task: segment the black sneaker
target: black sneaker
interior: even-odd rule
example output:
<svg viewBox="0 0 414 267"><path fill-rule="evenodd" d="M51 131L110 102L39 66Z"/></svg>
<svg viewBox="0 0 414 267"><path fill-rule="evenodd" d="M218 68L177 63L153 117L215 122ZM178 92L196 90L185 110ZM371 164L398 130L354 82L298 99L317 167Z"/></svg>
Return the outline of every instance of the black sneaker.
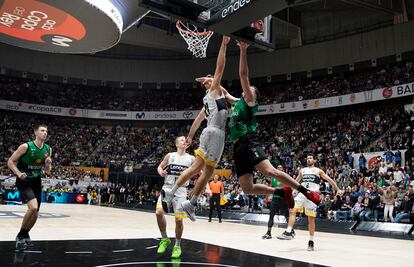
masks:
<svg viewBox="0 0 414 267"><path fill-rule="evenodd" d="M22 251L27 249L28 247L27 242L26 244L26 239L21 237L18 237L17 235L16 240L16 250Z"/></svg>
<svg viewBox="0 0 414 267"><path fill-rule="evenodd" d="M308 243L308 247L307 250L310 251L314 251L314 242L310 240Z"/></svg>
<svg viewBox="0 0 414 267"><path fill-rule="evenodd" d="M291 233L293 237L294 238L296 234L293 228L291 232Z"/></svg>
<svg viewBox="0 0 414 267"><path fill-rule="evenodd" d="M292 240L294 238L294 234L291 232L284 231L283 233L277 236L278 239L285 240Z"/></svg>
<svg viewBox="0 0 414 267"><path fill-rule="evenodd" d="M27 237L26 239L25 237L25 240L27 247L32 248L34 245L31 239L29 238L31 237Z"/></svg>
<svg viewBox="0 0 414 267"><path fill-rule="evenodd" d="M272 239L272 238L271 234L267 233L261 237L263 238L261 239Z"/></svg>

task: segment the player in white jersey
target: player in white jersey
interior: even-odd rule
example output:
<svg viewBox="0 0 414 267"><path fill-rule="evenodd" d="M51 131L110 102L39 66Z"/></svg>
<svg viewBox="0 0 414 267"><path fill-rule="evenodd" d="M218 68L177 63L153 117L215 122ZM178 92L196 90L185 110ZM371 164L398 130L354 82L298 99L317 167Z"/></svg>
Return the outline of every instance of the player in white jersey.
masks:
<svg viewBox="0 0 414 267"><path fill-rule="evenodd" d="M295 200L295 208L290 210L288 225L287 230L276 238L284 240L289 240L293 239L294 235L292 232L293 228L296 218L296 212L304 213L308 218L309 226L308 224L310 238L308 244L308 251L313 251L314 249L315 218L316 216L317 205L311 201L306 198L302 193L298 193L294 200ZM325 180L334 187L335 191L339 194L343 193L338 187L335 181L331 178L322 170L314 166L316 162L313 155L307 155L307 167L301 169L296 179L302 186L311 191L319 193L320 186L320 182L321 178Z"/></svg>
<svg viewBox="0 0 414 267"><path fill-rule="evenodd" d="M182 202L183 209L191 220L195 221L195 208L197 204L197 200L204 189L209 179L212 175L216 166L220 160L223 152L225 139L225 131L226 123L229 113L227 102L231 102L238 100L230 95L220 84L224 72L226 48L230 40L229 37L224 36L217 59L216 68L214 76L210 78L203 78L197 79L203 86L206 90L206 95L203 99L203 108L194 121L187 137L187 144L190 145L195 134L204 119L207 119L207 126L203 131L200 137L200 143L199 147L195 152L196 158L194 163L190 168L183 172L176 181L176 185L170 190L162 190L163 200L170 205L172 199L178 188L202 170L202 174L197 181L189 201Z"/></svg>
<svg viewBox="0 0 414 267"><path fill-rule="evenodd" d="M177 150L177 152L168 153L158 167L157 170L160 176L164 177L164 182L163 189L171 189L174 185L176 180L182 172L190 167L194 161L194 157L186 153L186 140L184 136L176 137L175 143ZM181 207L181 203L186 200L188 183L185 183L177 190L172 203L175 215L175 222L176 226L175 231L176 242L172 252L172 258L180 258L181 254L181 239L183 231L183 220L186 216ZM158 226L162 236L157 252L159 254L165 253L171 242L167 235L166 228L166 220L161 198L159 196L156 207L156 215Z"/></svg>

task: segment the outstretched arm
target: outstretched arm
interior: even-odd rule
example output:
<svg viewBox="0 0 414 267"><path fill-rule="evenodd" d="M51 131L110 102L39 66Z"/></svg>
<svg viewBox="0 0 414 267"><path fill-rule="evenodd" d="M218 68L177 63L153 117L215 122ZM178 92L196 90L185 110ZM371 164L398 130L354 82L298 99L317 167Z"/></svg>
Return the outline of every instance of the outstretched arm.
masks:
<svg viewBox="0 0 414 267"><path fill-rule="evenodd" d="M216 67L215 73L213 79L212 85L210 89L210 92L218 92L221 88L220 86L222 78L224 71L226 60L226 54L227 44L229 43L230 39L229 37L225 36L223 36L223 38L218 56L217 58Z"/></svg>
<svg viewBox="0 0 414 267"><path fill-rule="evenodd" d="M246 102L249 106L254 106L256 103L256 97L252 90L251 89L249 79L249 73L247 59L247 49L249 46L248 44L241 42L239 42L240 51L240 55L239 72L240 80L244 95L244 98Z"/></svg>
<svg viewBox="0 0 414 267"><path fill-rule="evenodd" d="M192 140L195 134L199 128L202 122L205 118L205 108L203 108L198 115L194 120L189 132L189 133L186 140L187 146L191 145Z"/></svg>
<svg viewBox="0 0 414 267"><path fill-rule="evenodd" d="M328 181L328 183L334 187L336 192L338 193L336 194L341 194L342 192L335 181L331 178L322 170L320 170L320 175L324 180Z"/></svg>

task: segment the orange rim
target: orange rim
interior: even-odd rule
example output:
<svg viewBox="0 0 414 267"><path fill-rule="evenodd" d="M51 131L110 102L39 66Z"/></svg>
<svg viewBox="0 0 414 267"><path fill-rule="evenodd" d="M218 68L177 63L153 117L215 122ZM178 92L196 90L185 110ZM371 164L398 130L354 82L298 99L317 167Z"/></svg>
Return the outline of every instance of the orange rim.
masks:
<svg viewBox="0 0 414 267"><path fill-rule="evenodd" d="M190 31L186 30L181 27L181 24L183 24L181 20L177 20L176 25L176 26L181 32L191 35L202 36L209 35L211 32L212 31L197 32Z"/></svg>

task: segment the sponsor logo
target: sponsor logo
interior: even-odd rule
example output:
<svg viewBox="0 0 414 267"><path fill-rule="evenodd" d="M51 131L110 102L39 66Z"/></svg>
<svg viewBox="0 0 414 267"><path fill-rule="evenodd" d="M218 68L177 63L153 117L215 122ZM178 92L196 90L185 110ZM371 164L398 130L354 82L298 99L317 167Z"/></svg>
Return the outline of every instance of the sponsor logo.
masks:
<svg viewBox="0 0 414 267"><path fill-rule="evenodd" d="M69 47L74 40L82 40L86 35L86 30L82 23L74 17L62 10L42 2L34 0L4 0L3 4L0 10L0 33L8 36L26 41L41 43L47 43L52 45L64 47Z"/></svg>
<svg viewBox="0 0 414 267"><path fill-rule="evenodd" d="M284 109L285 108L285 104L283 103L281 103L280 106L281 109ZM292 104L293 104L293 103L292 102Z"/></svg>
<svg viewBox="0 0 414 267"><path fill-rule="evenodd" d="M157 113L159 114L154 114L154 119L174 119L176 118L176 114L174 113Z"/></svg>
<svg viewBox="0 0 414 267"><path fill-rule="evenodd" d="M314 101L314 107L317 108L320 106L320 100L318 99Z"/></svg>
<svg viewBox="0 0 414 267"><path fill-rule="evenodd" d="M344 103L343 102L342 96L339 96L338 99L338 103L340 104Z"/></svg>
<svg viewBox="0 0 414 267"><path fill-rule="evenodd" d="M62 113L62 108L58 107L50 106L51 107L45 106L33 105L29 105L28 108L30 110L32 110L36 112L47 113Z"/></svg>
<svg viewBox="0 0 414 267"><path fill-rule="evenodd" d="M19 191L14 191L16 192L9 192L7 195L7 199L10 200L18 200L20 198L20 194Z"/></svg>
<svg viewBox="0 0 414 267"><path fill-rule="evenodd" d="M136 119L144 119L146 115L145 116L145 112L141 112L143 113L136 113L136 117L135 115Z"/></svg>
<svg viewBox="0 0 414 267"><path fill-rule="evenodd" d="M414 94L414 83L410 83L412 84L408 84L401 86L397 86L397 95L401 95Z"/></svg>
<svg viewBox="0 0 414 267"><path fill-rule="evenodd" d="M392 97L393 93L393 92L392 88L386 88L382 91L384 92L382 93L384 98L388 98Z"/></svg>
<svg viewBox="0 0 414 267"><path fill-rule="evenodd" d="M39 158L37 158L35 161L36 164L39 164L43 161Z"/></svg>
<svg viewBox="0 0 414 267"><path fill-rule="evenodd" d="M370 91L365 91L364 93L365 101L368 102L373 100L373 92L372 90Z"/></svg>
<svg viewBox="0 0 414 267"><path fill-rule="evenodd" d="M229 5L222 10L221 13L221 17L224 18L233 13L238 11L241 8L250 3L251 0L238 0L236 1L230 5Z"/></svg>
<svg viewBox="0 0 414 267"><path fill-rule="evenodd" d="M189 111L187 111L183 113L183 118L188 119L194 118L193 117L193 112Z"/></svg>
<svg viewBox="0 0 414 267"><path fill-rule="evenodd" d="M308 105L309 104L305 101L304 103L303 101L303 108L306 109L307 109Z"/></svg>
<svg viewBox="0 0 414 267"><path fill-rule="evenodd" d="M128 114L124 113L112 113L106 112L108 113L103 112L103 117L127 117ZM102 116L102 113L101 114Z"/></svg>
<svg viewBox="0 0 414 267"><path fill-rule="evenodd" d="M8 110L19 110L19 106L14 104L8 104L4 107Z"/></svg>
<svg viewBox="0 0 414 267"><path fill-rule="evenodd" d="M76 195L75 199L77 203L83 203L85 200L85 196L81 194L77 194L79 195Z"/></svg>
<svg viewBox="0 0 414 267"><path fill-rule="evenodd" d="M350 100L353 104L356 100L356 95L354 94L353 93L350 97Z"/></svg>
<svg viewBox="0 0 414 267"><path fill-rule="evenodd" d="M75 116L77 114L77 110L74 108L70 108L68 112L70 114L68 115Z"/></svg>

